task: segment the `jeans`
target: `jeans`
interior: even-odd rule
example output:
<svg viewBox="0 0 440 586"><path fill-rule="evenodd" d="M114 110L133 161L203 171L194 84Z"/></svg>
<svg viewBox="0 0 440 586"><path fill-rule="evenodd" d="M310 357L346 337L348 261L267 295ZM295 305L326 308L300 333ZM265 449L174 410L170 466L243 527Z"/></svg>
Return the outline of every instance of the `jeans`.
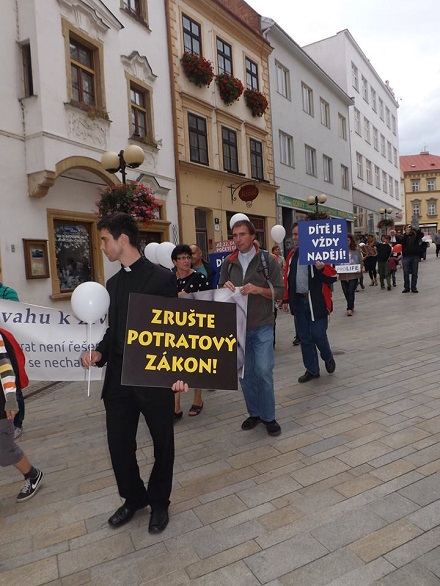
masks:
<svg viewBox="0 0 440 586"><path fill-rule="evenodd" d="M327 336L328 320L328 316L312 321L308 298L298 298L296 315L297 321L297 332L301 342L301 348L304 365L307 371L315 375L320 373L317 349L320 351L320 356L325 362L331 359L333 355Z"/></svg>
<svg viewBox="0 0 440 586"><path fill-rule="evenodd" d="M351 279L349 280L341 280L341 286L345 297L347 301L347 310L354 310L355 295L355 291L357 287L358 283L358 279Z"/></svg>
<svg viewBox="0 0 440 586"><path fill-rule="evenodd" d="M259 328L248 330L246 334L245 359L244 376L240 381L244 396L248 413L252 417L259 417L266 422L272 422L275 418L275 403L273 377L274 361L273 338L273 325L268 325Z"/></svg>
<svg viewBox="0 0 440 586"><path fill-rule="evenodd" d="M404 256L402 260L403 271L404 275L404 289L411 290L413 291L417 289L418 271L419 261L418 255L412 255L408 256ZM411 282L410 279L410 273L411 275Z"/></svg>

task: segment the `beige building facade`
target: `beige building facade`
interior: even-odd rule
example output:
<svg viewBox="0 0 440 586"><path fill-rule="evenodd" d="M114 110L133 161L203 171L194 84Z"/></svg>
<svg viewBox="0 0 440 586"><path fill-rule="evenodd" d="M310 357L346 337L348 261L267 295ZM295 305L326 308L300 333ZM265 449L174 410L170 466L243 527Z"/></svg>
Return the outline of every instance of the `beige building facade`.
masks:
<svg viewBox="0 0 440 586"><path fill-rule="evenodd" d="M400 166L403 177L403 181L405 198L405 221L414 225L418 225L425 235L433 237L436 232L440 229L440 213L439 209L440 201L440 156L432 155L428 151L424 151L417 155L400 156Z"/></svg>
<svg viewBox="0 0 440 586"><path fill-rule="evenodd" d="M259 100L269 96L268 57L272 49L260 32L260 16L244 2L237 0L167 0L169 47L175 122L175 144L177 189L179 205L181 242L190 243L197 241L205 256L216 251L216 244L231 238L229 222L232 215L241 212L249 216L256 226L259 241L264 247L268 247L270 229L275 223L275 195L273 155L271 132L270 105L261 116L254 116L246 103L244 93L228 106L222 98L215 75L224 74L231 75L233 84L258 92ZM182 64L183 55L209 66L199 58L205 58L212 66L213 77L209 84L196 84ZM258 194L253 201L243 201L240 197L255 195L258 189Z"/></svg>

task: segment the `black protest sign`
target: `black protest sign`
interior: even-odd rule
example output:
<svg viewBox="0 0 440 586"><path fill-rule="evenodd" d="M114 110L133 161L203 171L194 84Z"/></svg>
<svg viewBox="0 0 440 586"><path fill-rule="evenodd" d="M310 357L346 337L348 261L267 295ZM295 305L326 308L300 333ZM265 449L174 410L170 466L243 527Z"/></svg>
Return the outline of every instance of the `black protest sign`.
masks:
<svg viewBox="0 0 440 586"><path fill-rule="evenodd" d="M237 343L236 304L201 300L163 297L132 293L130 296L125 336L123 364L121 381L123 385L170 387L176 380L182 380L194 388L237 390L238 386L237 367Z"/></svg>

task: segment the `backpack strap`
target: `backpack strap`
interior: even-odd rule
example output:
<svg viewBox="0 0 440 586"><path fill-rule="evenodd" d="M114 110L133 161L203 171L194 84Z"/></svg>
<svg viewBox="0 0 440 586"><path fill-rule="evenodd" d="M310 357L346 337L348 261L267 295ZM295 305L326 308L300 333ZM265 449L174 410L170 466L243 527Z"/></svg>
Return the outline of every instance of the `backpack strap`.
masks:
<svg viewBox="0 0 440 586"><path fill-rule="evenodd" d="M268 284L271 291L272 301L272 308L274 314L275 312L275 293L273 285L270 280L269 269L269 253L265 250L260 250L260 259L262 267L264 277Z"/></svg>

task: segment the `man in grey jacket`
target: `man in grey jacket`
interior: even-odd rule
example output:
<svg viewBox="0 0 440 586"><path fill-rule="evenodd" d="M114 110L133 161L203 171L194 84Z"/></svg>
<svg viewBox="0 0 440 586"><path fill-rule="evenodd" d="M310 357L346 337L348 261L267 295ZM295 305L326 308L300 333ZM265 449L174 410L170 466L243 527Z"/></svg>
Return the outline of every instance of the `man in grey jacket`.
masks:
<svg viewBox="0 0 440 586"><path fill-rule="evenodd" d="M248 296L244 377L240 380L244 395L249 416L242 424L242 430L250 430L260 423L264 424L269 435L275 436L281 434L281 428L275 418L275 404L273 380L274 357L273 342L274 312L274 302L283 296L283 281L279 266L275 258L266 251L261 251L255 240L256 234L254 225L248 221L237 221L231 230L237 250L227 257L222 266L219 285L233 291L239 286L241 294Z"/></svg>

